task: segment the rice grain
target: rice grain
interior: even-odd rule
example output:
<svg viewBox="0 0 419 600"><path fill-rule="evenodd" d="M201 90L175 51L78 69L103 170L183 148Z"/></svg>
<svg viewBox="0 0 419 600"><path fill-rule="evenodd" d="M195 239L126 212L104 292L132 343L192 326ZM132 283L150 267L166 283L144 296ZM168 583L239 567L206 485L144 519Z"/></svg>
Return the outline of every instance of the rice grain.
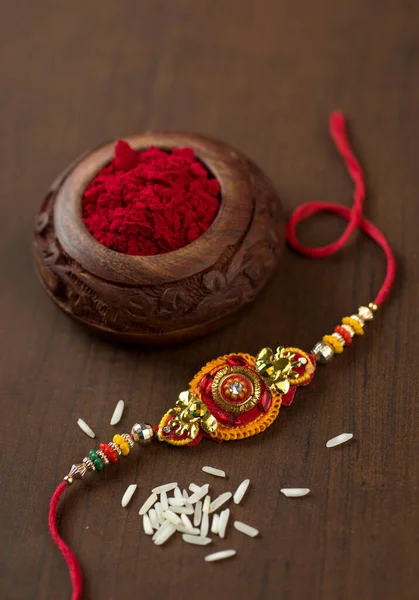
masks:
<svg viewBox="0 0 419 600"><path fill-rule="evenodd" d="M331 439L326 442L326 446L327 448L331 448L337 446L346 442L352 439L354 434L350 433L343 433Z"/></svg>
<svg viewBox="0 0 419 600"><path fill-rule="evenodd" d="M137 488L137 484L132 484L127 487L127 488L123 496L121 501L121 505L122 507L126 507L130 501Z"/></svg>
<svg viewBox="0 0 419 600"><path fill-rule="evenodd" d="M123 400L119 400L115 408L110 421L110 425L115 425L119 423L122 417L122 416L124 409L124 402Z"/></svg>
<svg viewBox="0 0 419 600"><path fill-rule="evenodd" d="M79 418L77 421L77 424L83 432L91 438L95 438L96 437L94 432L90 427L83 419Z"/></svg>
<svg viewBox="0 0 419 600"><path fill-rule="evenodd" d="M250 479L245 479L238 487L235 492L233 498L233 500L236 505L240 503L244 496L247 490L250 483Z"/></svg>
<svg viewBox="0 0 419 600"><path fill-rule="evenodd" d="M305 496L310 493L310 489L308 488L282 488L280 491L287 497L301 497Z"/></svg>
<svg viewBox="0 0 419 600"><path fill-rule="evenodd" d="M170 491L174 489L178 486L177 482L172 482L174 483L169 483L158 486L152 489L152 492L157 494L161 494L161 493Z"/></svg>
<svg viewBox="0 0 419 600"><path fill-rule="evenodd" d="M187 534L183 534L182 537L183 541L184 541L191 544L205 546L203 545L207 545L212 542L211 538L206 537Z"/></svg>
<svg viewBox="0 0 419 600"><path fill-rule="evenodd" d="M209 512L211 513L216 511L217 510L226 502L232 497L232 493L230 492L225 492L212 501L209 508Z"/></svg>
<svg viewBox="0 0 419 600"><path fill-rule="evenodd" d="M221 477L226 477L226 475L225 471L209 466L204 466L203 468L202 466L202 471L206 473L210 474L214 476Z"/></svg>
<svg viewBox="0 0 419 600"><path fill-rule="evenodd" d="M228 508L223 511L220 514L218 526L218 533L220 537L220 538L224 539L228 522L230 514L230 508L229 510Z"/></svg>
<svg viewBox="0 0 419 600"><path fill-rule="evenodd" d="M208 562L212 562L222 560L233 556L236 555L236 550L232 549L228 549L230 550L226 550L210 554L210 555L205 556L205 561Z"/></svg>
<svg viewBox="0 0 419 600"><path fill-rule="evenodd" d="M246 535L250 537L255 537L259 535L259 531L255 528L245 523L239 521L235 521L234 524L235 529Z"/></svg>
<svg viewBox="0 0 419 600"><path fill-rule="evenodd" d="M139 515L143 515L147 513L150 508L156 503L157 499L158 499L157 494L153 493L152 493L144 503L141 507L139 511Z"/></svg>

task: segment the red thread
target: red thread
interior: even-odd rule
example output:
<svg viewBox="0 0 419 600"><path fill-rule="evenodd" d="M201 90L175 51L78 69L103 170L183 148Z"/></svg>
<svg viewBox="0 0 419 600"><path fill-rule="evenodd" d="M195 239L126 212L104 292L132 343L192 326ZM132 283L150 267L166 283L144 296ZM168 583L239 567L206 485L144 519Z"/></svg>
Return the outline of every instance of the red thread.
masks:
<svg viewBox="0 0 419 600"><path fill-rule="evenodd" d="M213 221L219 209L220 184L195 157L192 148L178 148L168 152L152 147L138 153L121 139L115 146L115 156L111 163L101 170L86 188L83 198L83 220L88 230L98 242L116 251L132 255L150 256L169 252L181 248L194 241L206 231Z"/></svg>
<svg viewBox="0 0 419 600"><path fill-rule="evenodd" d="M378 305L382 304L387 297L394 282L396 271L396 265L393 253L383 233L369 221L362 216L365 197L365 186L363 173L360 165L348 141L345 118L340 112L332 112L329 121L329 130L337 148L343 159L348 172L354 183L354 202L352 207L348 208L339 204L332 204L314 201L303 204L297 207L291 216L287 226L287 242L293 249L310 258L322 258L332 255L342 248L356 229L361 229L382 249L386 257L387 266L385 279L374 301ZM321 211L331 212L348 221L348 225L342 235L333 243L319 247L305 247L299 241L296 234L296 227L298 223Z"/></svg>
<svg viewBox="0 0 419 600"><path fill-rule="evenodd" d="M67 482L62 481L56 489L52 497L50 502L48 523L51 536L54 542L64 557L67 563L72 584L72 600L80 600L82 592L82 574L80 565L77 558L69 547L60 536L57 525L57 509L62 495L67 486Z"/></svg>

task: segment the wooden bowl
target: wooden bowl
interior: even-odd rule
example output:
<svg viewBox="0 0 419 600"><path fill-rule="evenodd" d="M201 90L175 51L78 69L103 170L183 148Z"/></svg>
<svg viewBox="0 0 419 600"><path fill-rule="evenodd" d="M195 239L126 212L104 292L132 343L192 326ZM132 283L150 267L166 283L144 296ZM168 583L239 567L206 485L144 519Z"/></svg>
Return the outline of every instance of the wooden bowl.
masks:
<svg viewBox="0 0 419 600"><path fill-rule="evenodd" d="M193 243L170 253L145 257L127 255L111 250L97 242L87 230L82 220L82 198L86 186L113 157L115 142L109 143L84 155L66 169L54 183L42 204L35 228L34 251L36 268L41 281L48 294L61 309L81 323L100 333L125 342L144 343L175 343L192 339L215 330L229 322L237 311L254 300L273 274L284 243L284 221L278 196L271 182L258 167L243 154L226 144L202 136L179 132L153 132L126 138L127 142L138 151L153 145L165 149L189 146L221 185L221 202L219 212L209 229Z"/></svg>

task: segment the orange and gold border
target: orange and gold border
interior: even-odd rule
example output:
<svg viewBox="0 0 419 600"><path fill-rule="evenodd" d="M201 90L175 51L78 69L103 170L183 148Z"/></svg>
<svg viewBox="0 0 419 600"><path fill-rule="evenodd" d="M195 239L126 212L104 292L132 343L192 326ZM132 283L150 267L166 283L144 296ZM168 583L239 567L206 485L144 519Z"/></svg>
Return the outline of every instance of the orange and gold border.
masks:
<svg viewBox="0 0 419 600"><path fill-rule="evenodd" d="M282 401L282 395L270 390L273 398L272 405L267 413L262 413L255 420L248 424L235 427L227 427L218 422L217 430L209 437L220 441L224 441L244 439L255 435L262 432L271 425L278 415ZM248 363L250 367L256 370L256 358L248 354L236 353L232 353L213 360L206 364L194 377L190 383L190 391L195 392L203 376L207 373L213 375L221 368L225 366L227 358L231 356L239 356L245 359Z"/></svg>

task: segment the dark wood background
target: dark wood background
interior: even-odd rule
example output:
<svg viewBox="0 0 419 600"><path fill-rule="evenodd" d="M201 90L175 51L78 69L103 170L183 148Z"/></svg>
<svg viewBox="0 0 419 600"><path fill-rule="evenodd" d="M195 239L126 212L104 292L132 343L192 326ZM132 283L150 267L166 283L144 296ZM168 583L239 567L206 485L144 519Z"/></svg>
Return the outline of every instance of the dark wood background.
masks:
<svg viewBox="0 0 419 600"><path fill-rule="evenodd" d="M418 308L419 4L413 0L281 0L214 0L63 2L19 0L1 3L0 36L1 201L0 388L1 599L68 599L70 590L65 563L47 535L47 510L50 494L73 462L92 446L75 424L81 415L104 440L113 433L108 421L118 398L125 398L124 430L140 419L156 422L198 368L210 358L235 350L254 352L263 346L281 343L309 348L343 316L372 298L383 278L384 262L377 248L359 235L342 254L326 260L311 262L286 251L273 283L246 314L224 331L186 346L163 349L128 348L104 342L79 328L52 305L36 280L31 254L31 233L37 208L52 179L81 152L103 141L152 128L175 128L200 132L224 139L247 153L271 175L287 211L310 198L351 203L351 186L327 134L328 111L339 107L350 117L352 138L367 170L369 194L366 214L385 231L400 260L395 292L367 334L331 366L323 369L267 433L251 440L222 445L205 442L189 451L155 445L124 464L69 490L64 505L62 532L84 564L86 598L108 600L126 598L247 598L300 600L413 599L419 596L419 498L417 382L419 369ZM253 488L234 515L261 528L261 539L249 539L232 530L216 547L237 547L236 559L209 566L202 561L206 552L176 540L158 549L143 534L137 510L152 485L172 480L205 482L199 468L205 463L227 469L230 481L213 484L219 492L250 476ZM320 244L336 238L343 224L325 217L304 226L304 241ZM302 500L288 500L278 493L282 486L309 486L313 494ZM355 442L328 452L324 441L343 431L354 432ZM129 509L120 508L121 494L132 481L140 486Z"/></svg>

